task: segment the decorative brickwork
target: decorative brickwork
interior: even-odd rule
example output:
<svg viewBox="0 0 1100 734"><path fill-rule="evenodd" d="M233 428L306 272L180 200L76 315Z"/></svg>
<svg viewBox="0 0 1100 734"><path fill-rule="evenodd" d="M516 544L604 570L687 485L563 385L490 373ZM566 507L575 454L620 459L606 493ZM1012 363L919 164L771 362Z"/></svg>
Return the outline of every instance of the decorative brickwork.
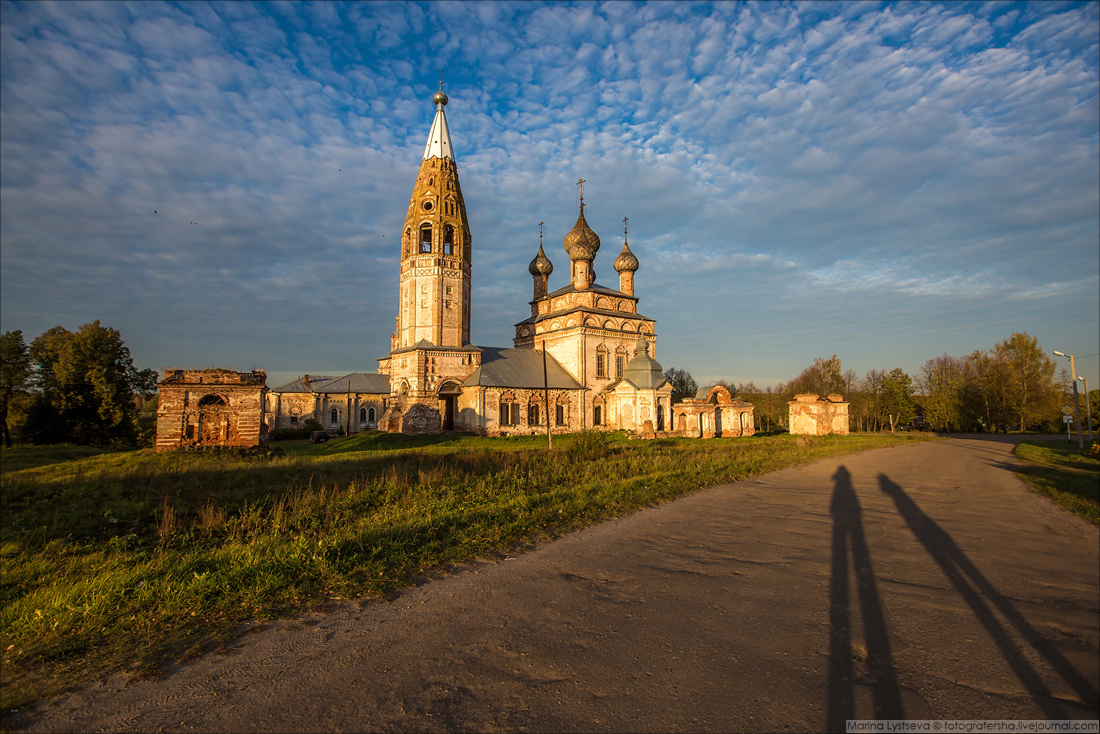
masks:
<svg viewBox="0 0 1100 734"><path fill-rule="evenodd" d="M243 373L221 369L195 370L166 370L163 380L158 385L159 392L156 447L158 451L186 448L243 447L261 446L266 440L267 428L265 422L264 402L266 391L266 375L262 370Z"/></svg>

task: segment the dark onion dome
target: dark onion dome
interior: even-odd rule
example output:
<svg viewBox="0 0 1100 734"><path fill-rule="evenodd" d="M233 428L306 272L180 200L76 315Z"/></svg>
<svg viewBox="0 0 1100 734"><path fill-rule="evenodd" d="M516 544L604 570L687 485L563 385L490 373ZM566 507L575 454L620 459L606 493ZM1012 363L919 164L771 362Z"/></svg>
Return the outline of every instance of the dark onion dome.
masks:
<svg viewBox="0 0 1100 734"><path fill-rule="evenodd" d="M626 271L635 272L639 269L639 262L637 258L631 251L625 238L622 251L616 258L614 262L614 269L621 273Z"/></svg>
<svg viewBox="0 0 1100 734"><path fill-rule="evenodd" d="M598 236L588 225L584 218L583 204L577 221L573 228L565 237L563 241L564 248L572 261L583 261L591 263L594 259L600 247L600 240Z"/></svg>
<svg viewBox="0 0 1100 734"><path fill-rule="evenodd" d="M440 89L432 98L433 102L437 105L446 105L449 100L448 96Z"/></svg>
<svg viewBox="0 0 1100 734"><path fill-rule="evenodd" d="M545 254L541 243L536 257L531 262L529 266L529 271L532 276L537 276L541 275L548 276L553 272L553 265L549 258Z"/></svg>

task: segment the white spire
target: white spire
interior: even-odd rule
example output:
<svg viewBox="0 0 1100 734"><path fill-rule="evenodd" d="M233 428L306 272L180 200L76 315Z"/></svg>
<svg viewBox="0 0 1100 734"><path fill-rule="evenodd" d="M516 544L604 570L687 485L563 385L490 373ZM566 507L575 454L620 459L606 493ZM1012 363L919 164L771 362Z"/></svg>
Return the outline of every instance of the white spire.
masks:
<svg viewBox="0 0 1100 734"><path fill-rule="evenodd" d="M433 158L448 158L455 161L450 139L449 130L444 112L444 106L446 102L446 96L442 101L437 103L437 111L428 138L423 157L424 161Z"/></svg>

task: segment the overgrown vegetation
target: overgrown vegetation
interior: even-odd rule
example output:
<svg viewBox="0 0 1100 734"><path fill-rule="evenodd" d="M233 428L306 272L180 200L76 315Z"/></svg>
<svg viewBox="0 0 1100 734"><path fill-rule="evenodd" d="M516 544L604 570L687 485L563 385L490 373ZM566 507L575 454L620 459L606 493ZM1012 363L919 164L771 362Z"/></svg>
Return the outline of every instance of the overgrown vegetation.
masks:
<svg viewBox="0 0 1100 734"><path fill-rule="evenodd" d="M1046 495L1062 507L1084 518L1093 524L1100 525L1100 457L1087 449L1083 453L1076 443L1045 442L1022 442L1015 449L1014 455L1032 465L1016 472L1034 491Z"/></svg>
<svg viewBox="0 0 1100 734"><path fill-rule="evenodd" d="M860 436L796 439L781 437L739 439L627 441L624 435L587 433L554 438L555 452L547 453L541 437L404 436L372 433L315 444L286 442L273 456L246 452L192 453L129 452L74 458L72 447L58 448L58 463L46 464L41 449L22 461L19 448L3 450L4 466L25 466L3 474L0 550L0 638L4 675L0 704L6 711L113 669L142 672L199 652L225 639L242 622L273 617L335 598L378 596L433 568L536 541L692 491L814 459L896 444L912 438Z"/></svg>

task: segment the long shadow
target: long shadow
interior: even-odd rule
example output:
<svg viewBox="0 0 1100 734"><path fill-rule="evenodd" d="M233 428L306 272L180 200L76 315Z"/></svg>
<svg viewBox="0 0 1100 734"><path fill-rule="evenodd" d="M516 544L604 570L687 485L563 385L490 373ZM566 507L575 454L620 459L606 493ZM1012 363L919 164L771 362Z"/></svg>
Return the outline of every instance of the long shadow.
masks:
<svg viewBox="0 0 1100 734"><path fill-rule="evenodd" d="M921 510L902 488L884 475L879 475L881 490L892 498L898 510L913 533L971 609L999 649L1002 655L1031 697L1049 719L1070 718L1004 626L994 614L994 606L1028 643L1073 689L1088 708L1095 710L1100 709L1100 693L1057 649L1053 644L1036 630L1011 603L989 582L947 532Z"/></svg>
<svg viewBox="0 0 1100 734"><path fill-rule="evenodd" d="M862 524L862 511L847 469L841 466L833 477L835 484L831 505L833 524L830 594L830 641L827 704L827 730L832 731L845 731L845 721L855 718L854 687L857 682L853 665L849 579L851 571L855 575L867 654L866 667L858 682L872 686L874 718L897 720L905 718L896 672L894 668L886 621ZM849 550L853 562L849 568Z"/></svg>

